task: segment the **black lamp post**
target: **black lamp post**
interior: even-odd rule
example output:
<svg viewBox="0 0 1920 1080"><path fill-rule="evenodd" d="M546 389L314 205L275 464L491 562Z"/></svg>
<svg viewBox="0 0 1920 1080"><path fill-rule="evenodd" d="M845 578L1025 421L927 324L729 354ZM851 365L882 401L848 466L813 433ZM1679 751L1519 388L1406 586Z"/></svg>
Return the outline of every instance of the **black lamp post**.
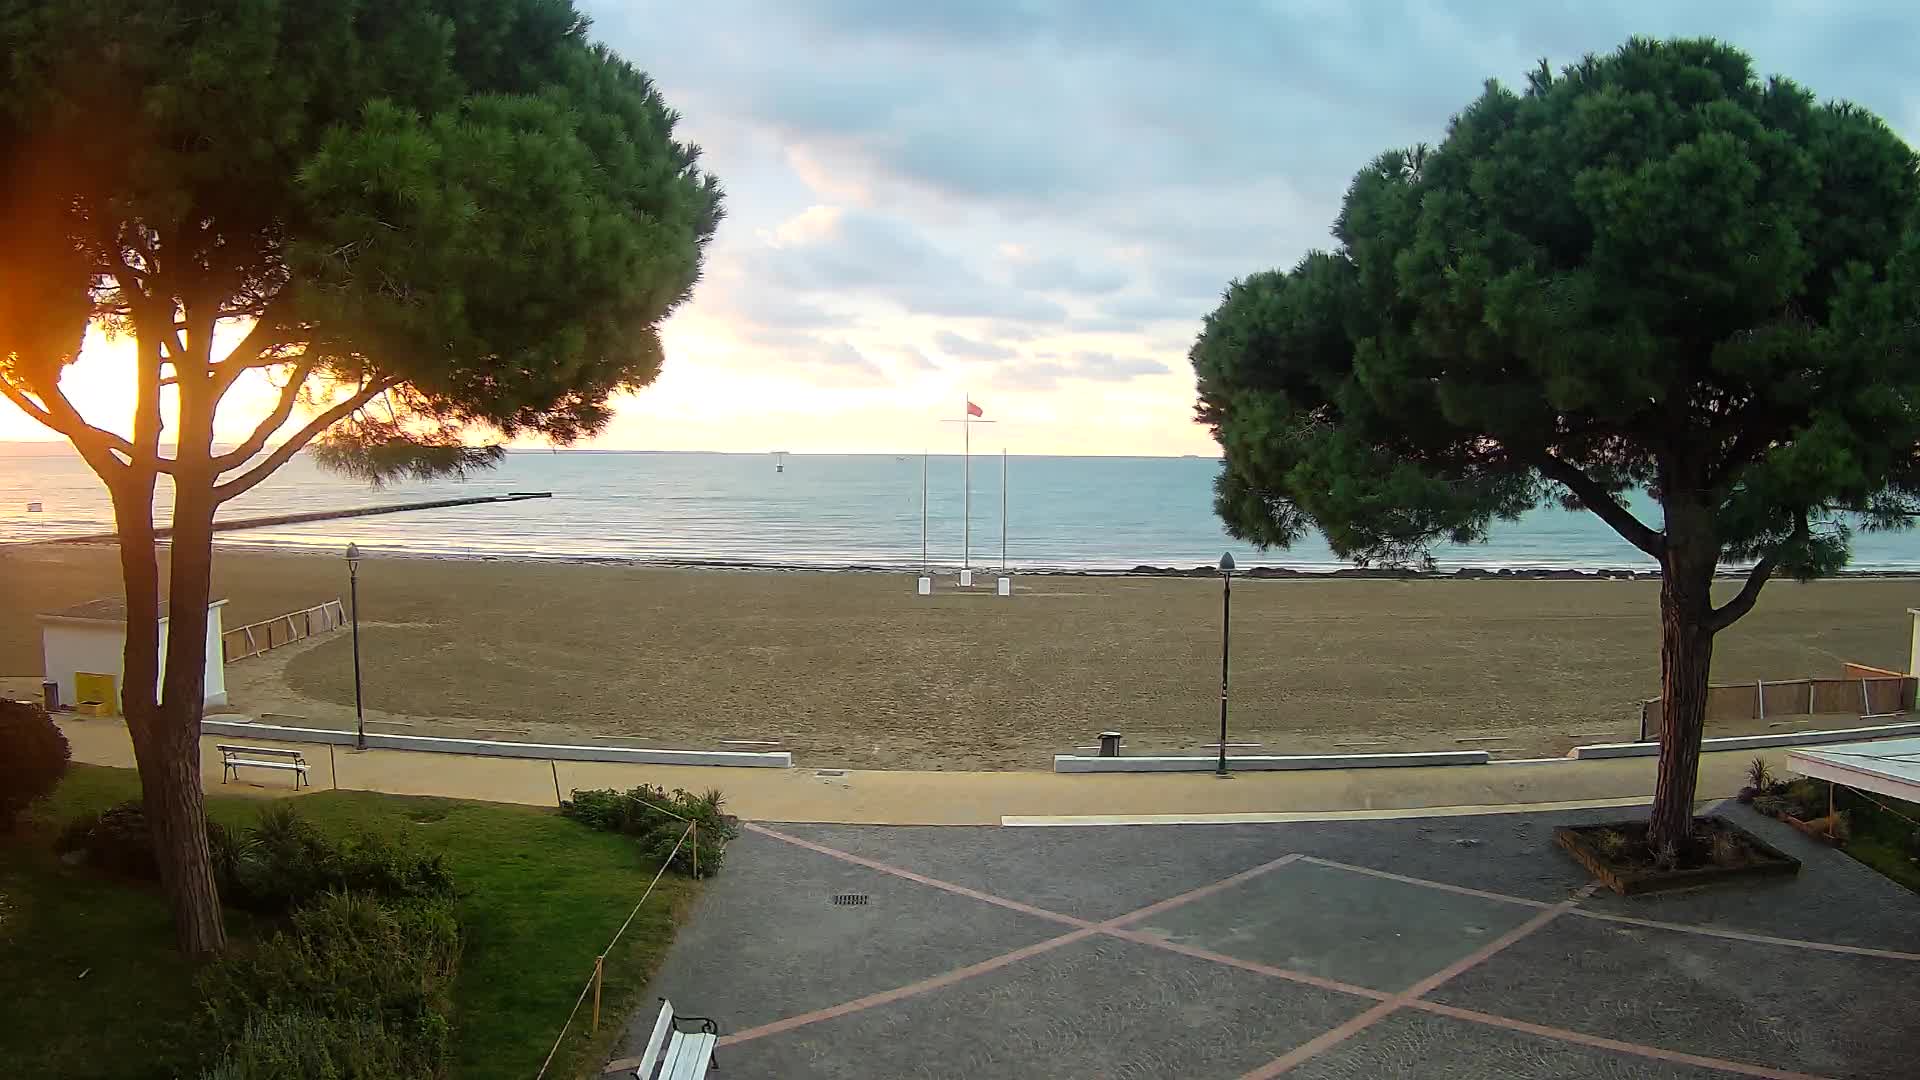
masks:
<svg viewBox="0 0 1920 1080"><path fill-rule="evenodd" d="M356 716L356 749L365 751L366 745L362 699L360 645L358 627L357 568L361 553L356 544L350 543L345 552L350 574L350 595L352 606L352 630L355 688Z"/></svg>
<svg viewBox="0 0 1920 1080"><path fill-rule="evenodd" d="M1229 551L1222 555L1219 564L1223 586L1223 626L1221 668L1220 723L1216 777L1229 778L1227 763L1229 667L1230 644L1230 582L1235 563Z"/></svg>

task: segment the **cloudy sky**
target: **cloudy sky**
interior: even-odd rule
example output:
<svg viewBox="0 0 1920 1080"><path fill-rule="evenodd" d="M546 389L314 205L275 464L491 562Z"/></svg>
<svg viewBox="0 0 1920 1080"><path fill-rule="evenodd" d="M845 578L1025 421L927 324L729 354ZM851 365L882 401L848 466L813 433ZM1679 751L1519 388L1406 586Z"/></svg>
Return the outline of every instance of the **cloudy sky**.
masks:
<svg viewBox="0 0 1920 1080"><path fill-rule="evenodd" d="M1514 84L1542 56L1560 65L1638 34L1720 36L1754 53L1761 69L1873 108L1912 140L1920 129L1920 86L1906 76L1920 20L1905 4L1485 1L1384 3L1131 0L786 0L635 3L586 0L600 38L653 74L728 191L728 210L695 300L669 323L667 370L657 385L625 403L600 445L623 448L901 452L955 441L940 419L958 415L967 393L1001 423L987 441L1024 453L1213 454L1207 433L1192 423L1193 380L1184 356L1202 317L1231 278L1293 261L1323 243L1349 176L1380 150L1441 137L1447 119L1492 76ZM0 420L0 438L19 429L17 416Z"/></svg>

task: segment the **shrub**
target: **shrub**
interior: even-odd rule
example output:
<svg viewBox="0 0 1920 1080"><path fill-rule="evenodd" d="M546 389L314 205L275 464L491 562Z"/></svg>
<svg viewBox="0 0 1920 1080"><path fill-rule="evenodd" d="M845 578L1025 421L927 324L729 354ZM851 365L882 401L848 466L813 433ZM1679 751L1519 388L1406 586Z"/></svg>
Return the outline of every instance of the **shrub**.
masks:
<svg viewBox="0 0 1920 1080"><path fill-rule="evenodd" d="M1772 786L1774 779L1770 766L1763 757L1756 756L1749 764L1747 771L1748 786L1759 792L1765 792Z"/></svg>
<svg viewBox="0 0 1920 1080"><path fill-rule="evenodd" d="M43 709L34 703L0 700L0 832L10 831L19 815L33 802L52 792L66 772L70 761L70 747L63 733Z"/></svg>
<svg viewBox="0 0 1920 1080"><path fill-rule="evenodd" d="M350 890L390 899L450 897L453 893L452 877L439 853L418 851L375 834L364 834L337 845L287 803L268 804L251 827L239 833L208 821L209 851L223 902L262 913L280 913L332 890ZM84 850L93 864L115 873L146 879L159 878L142 804L129 801L94 815L73 819L63 830L56 843L61 852Z"/></svg>
<svg viewBox="0 0 1920 1080"><path fill-rule="evenodd" d="M83 815L70 820L63 828L56 841L56 847L62 854L83 850L91 864L113 873L156 881L159 875L153 852L151 834L140 801L127 801L92 815Z"/></svg>
<svg viewBox="0 0 1920 1080"><path fill-rule="evenodd" d="M597 829L635 835L643 858L651 862L665 861L673 853L672 870L691 875L695 864L693 843L679 844L689 821L698 822L698 866L702 877L717 873L724 858L726 844L739 834L736 820L722 811L723 794L715 789L696 796L680 788L670 791L644 784L623 792L608 789L574 790L572 800L561 803L561 814Z"/></svg>
<svg viewBox="0 0 1920 1080"><path fill-rule="evenodd" d="M434 1078L444 1073L449 1047L450 990L458 962L460 937L451 898L386 900L363 894L333 891L293 913L290 926L252 949L231 953L202 975L200 982L205 1001L204 1025L210 1038L230 1045L205 1076L209 1080L264 1080L269 1077L408 1078Z"/></svg>

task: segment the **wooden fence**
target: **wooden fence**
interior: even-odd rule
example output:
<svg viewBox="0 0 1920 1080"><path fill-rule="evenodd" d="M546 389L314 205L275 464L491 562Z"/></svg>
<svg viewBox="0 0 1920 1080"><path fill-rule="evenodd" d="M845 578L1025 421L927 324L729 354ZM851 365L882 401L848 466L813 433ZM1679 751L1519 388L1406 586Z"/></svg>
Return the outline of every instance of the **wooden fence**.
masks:
<svg viewBox="0 0 1920 1080"><path fill-rule="evenodd" d="M1897 672L1848 663L1841 678L1809 678L1786 680L1759 680L1750 683L1713 685L1708 690L1706 722L1760 719L1789 716L1850 713L1863 717L1889 716L1915 708L1917 679ZM1644 732L1658 733L1661 698L1644 701L1641 718Z"/></svg>
<svg viewBox="0 0 1920 1080"><path fill-rule="evenodd" d="M256 623L224 631L222 639L223 658L227 662L260 655L272 649L321 633L332 631L345 625L346 619L341 601L336 599L319 605Z"/></svg>

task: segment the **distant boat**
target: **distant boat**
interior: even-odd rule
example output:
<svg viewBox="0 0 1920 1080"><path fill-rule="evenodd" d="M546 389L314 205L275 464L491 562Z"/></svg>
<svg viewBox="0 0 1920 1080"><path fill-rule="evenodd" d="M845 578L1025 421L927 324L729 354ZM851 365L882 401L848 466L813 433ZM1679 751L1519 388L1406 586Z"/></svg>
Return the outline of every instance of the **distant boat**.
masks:
<svg viewBox="0 0 1920 1080"><path fill-rule="evenodd" d="M39 501L33 501L27 503L26 509L28 513L39 513L43 512L43 504Z"/></svg>
<svg viewBox="0 0 1920 1080"><path fill-rule="evenodd" d="M776 460L776 473L784 473L784 459L788 452L786 451L775 451L773 453Z"/></svg>

